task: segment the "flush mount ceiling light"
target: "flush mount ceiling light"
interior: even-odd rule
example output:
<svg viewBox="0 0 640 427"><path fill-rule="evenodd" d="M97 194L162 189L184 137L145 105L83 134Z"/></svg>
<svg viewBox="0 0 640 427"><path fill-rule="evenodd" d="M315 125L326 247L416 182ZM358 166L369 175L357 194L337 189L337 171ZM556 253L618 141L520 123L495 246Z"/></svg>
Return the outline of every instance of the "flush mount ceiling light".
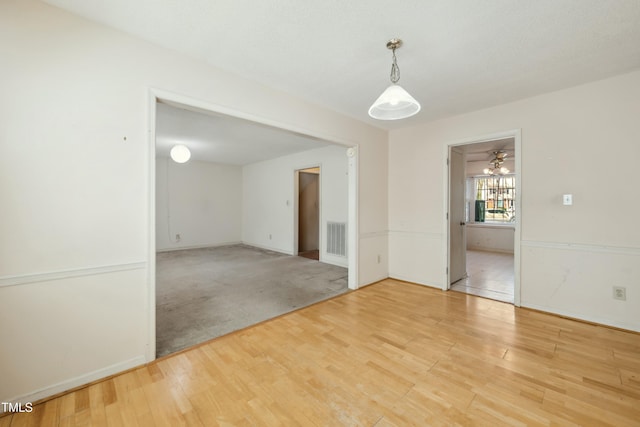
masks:
<svg viewBox="0 0 640 427"><path fill-rule="evenodd" d="M498 151L493 151L492 153L494 157L488 164L493 167L483 169L483 174L494 175L503 175L509 173L509 169L502 166L507 155L505 151L500 150Z"/></svg>
<svg viewBox="0 0 640 427"><path fill-rule="evenodd" d="M174 146L173 146L170 152L170 155L173 160L178 163L186 163L190 159L191 155L189 148L184 145L179 144Z"/></svg>
<svg viewBox="0 0 640 427"><path fill-rule="evenodd" d="M418 113L421 108L420 104L405 90L397 84L400 78L400 71L397 62L395 52L398 48L402 46L402 39L392 39L387 42L387 48L391 50L393 59L390 77L392 83L378 98L369 109L368 113L370 117L380 120L397 120L410 117Z"/></svg>

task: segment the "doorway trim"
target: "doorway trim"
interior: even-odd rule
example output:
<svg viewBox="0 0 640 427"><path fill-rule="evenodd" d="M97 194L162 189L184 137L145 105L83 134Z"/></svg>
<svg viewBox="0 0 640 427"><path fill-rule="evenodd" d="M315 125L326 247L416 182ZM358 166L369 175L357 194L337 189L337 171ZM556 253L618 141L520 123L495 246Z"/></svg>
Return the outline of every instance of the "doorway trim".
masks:
<svg viewBox="0 0 640 427"><path fill-rule="evenodd" d="M155 198L156 182L156 102L165 101L246 120L260 124L330 142L345 148L345 155L348 159L348 262L348 288L353 290L359 288L358 281L359 228L358 219L358 144L351 141L343 140L327 134L323 134L293 125L207 101L161 89L149 87L147 97L147 128L148 132L147 183L148 193L147 208L148 232L147 245L147 320L148 324L146 332L147 340L145 347L145 357L148 362L156 359L156 263L155 259L156 243Z"/></svg>
<svg viewBox="0 0 640 427"><path fill-rule="evenodd" d="M450 216L448 213L450 200L449 168L447 162L448 162L449 152L452 147L475 144L499 139L514 138L516 187L516 195L515 204L517 216L516 217L514 237L514 306L519 307L521 304L521 272L520 268L521 250L521 232L522 210L521 200L522 194L521 190L522 186L521 182L522 178L522 152L521 129L511 130L457 140L444 144L443 162L445 166L443 174L444 192L444 198L443 215L445 219L443 231L444 240L443 238L444 272L442 287L443 291L449 291L450 241Z"/></svg>

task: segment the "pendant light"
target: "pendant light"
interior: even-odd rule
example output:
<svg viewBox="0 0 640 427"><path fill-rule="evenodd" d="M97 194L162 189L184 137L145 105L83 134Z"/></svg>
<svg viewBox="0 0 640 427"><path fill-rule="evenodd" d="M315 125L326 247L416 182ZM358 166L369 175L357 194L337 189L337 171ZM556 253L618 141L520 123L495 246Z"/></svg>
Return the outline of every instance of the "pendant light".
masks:
<svg viewBox="0 0 640 427"><path fill-rule="evenodd" d="M421 108L420 104L404 89L398 83L400 76L400 71L397 62L395 52L398 48L402 46L402 39L392 39L387 42L387 48L391 50L393 59L390 77L392 83L378 98L369 109L368 113L370 117L380 120L397 120L410 117L418 113Z"/></svg>

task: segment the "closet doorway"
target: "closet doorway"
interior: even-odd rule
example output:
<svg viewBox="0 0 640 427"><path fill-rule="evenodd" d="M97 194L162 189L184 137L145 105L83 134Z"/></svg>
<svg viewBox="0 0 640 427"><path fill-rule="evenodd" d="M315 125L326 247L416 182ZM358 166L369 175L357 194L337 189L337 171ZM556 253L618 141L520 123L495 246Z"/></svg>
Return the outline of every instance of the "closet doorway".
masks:
<svg viewBox="0 0 640 427"><path fill-rule="evenodd" d="M297 171L298 179L298 255L310 259L319 260L320 246L320 167L313 167Z"/></svg>

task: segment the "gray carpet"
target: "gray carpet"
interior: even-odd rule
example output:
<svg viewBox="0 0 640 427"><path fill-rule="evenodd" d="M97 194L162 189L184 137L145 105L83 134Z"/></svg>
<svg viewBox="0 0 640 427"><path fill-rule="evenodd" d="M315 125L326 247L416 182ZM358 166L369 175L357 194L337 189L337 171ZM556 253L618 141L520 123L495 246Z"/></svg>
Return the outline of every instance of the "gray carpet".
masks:
<svg viewBox="0 0 640 427"><path fill-rule="evenodd" d="M347 291L347 269L300 257L286 255L242 245L185 250L158 253L156 259L156 322L157 356L162 356L334 296Z"/></svg>

